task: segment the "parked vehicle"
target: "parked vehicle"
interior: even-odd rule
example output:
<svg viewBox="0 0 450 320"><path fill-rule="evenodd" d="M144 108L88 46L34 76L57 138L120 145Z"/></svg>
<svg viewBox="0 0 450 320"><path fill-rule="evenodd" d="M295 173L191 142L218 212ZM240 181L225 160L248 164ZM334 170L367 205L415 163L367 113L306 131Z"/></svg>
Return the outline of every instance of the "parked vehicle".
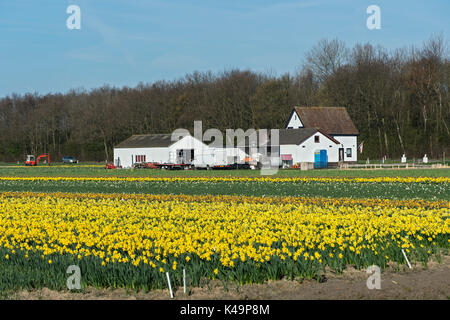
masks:
<svg viewBox="0 0 450 320"><path fill-rule="evenodd" d="M75 158L70 156L66 156L62 158L62 161L63 163L72 164L80 162Z"/></svg>
<svg viewBox="0 0 450 320"><path fill-rule="evenodd" d="M27 155L27 159L26 160L25 165L30 166L34 166L38 165L40 161L42 158L46 158L47 160L48 165L50 165L50 155L47 153L43 154L42 154L36 159L34 155Z"/></svg>
<svg viewBox="0 0 450 320"><path fill-rule="evenodd" d="M251 169L251 168L250 164L246 163L235 163L231 164L221 165L216 165L211 168L214 170L240 170L242 169L247 170Z"/></svg>
<svg viewBox="0 0 450 320"><path fill-rule="evenodd" d="M251 169L250 164L248 163L235 163L231 165L231 169L235 169L238 170L242 169L247 170Z"/></svg>
<svg viewBox="0 0 450 320"><path fill-rule="evenodd" d="M227 157L226 150L215 150L213 151L208 153L200 154L195 155L194 160L193 158L192 164L195 168L196 169L207 169L207 170L211 169L216 166L221 166L225 167L227 164Z"/></svg>
<svg viewBox="0 0 450 320"><path fill-rule="evenodd" d="M122 166L118 166L114 165L114 163L112 162L110 162L106 164L104 168L107 169L115 169L122 168Z"/></svg>
<svg viewBox="0 0 450 320"><path fill-rule="evenodd" d="M138 162L133 164L133 168L138 169L159 169L159 165L158 163L148 162Z"/></svg>

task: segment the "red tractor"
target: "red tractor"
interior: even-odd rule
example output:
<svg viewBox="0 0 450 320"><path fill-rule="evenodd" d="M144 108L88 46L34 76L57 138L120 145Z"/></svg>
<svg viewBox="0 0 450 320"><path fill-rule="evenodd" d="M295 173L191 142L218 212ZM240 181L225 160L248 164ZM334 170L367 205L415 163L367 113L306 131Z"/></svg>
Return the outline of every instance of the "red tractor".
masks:
<svg viewBox="0 0 450 320"><path fill-rule="evenodd" d="M50 155L47 153L43 154L41 154L36 160L34 155L27 155L27 159L26 160L25 165L30 166L37 166L42 158L46 158L47 160L48 165L50 165L51 161L50 160Z"/></svg>

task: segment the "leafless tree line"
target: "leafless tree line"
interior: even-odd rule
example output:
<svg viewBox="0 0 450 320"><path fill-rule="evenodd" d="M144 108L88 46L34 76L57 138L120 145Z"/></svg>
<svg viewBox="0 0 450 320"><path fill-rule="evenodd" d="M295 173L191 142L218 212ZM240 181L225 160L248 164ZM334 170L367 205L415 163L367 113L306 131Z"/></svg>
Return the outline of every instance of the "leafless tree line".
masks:
<svg viewBox="0 0 450 320"><path fill-rule="evenodd" d="M361 133L359 141L364 141L364 158L397 157L404 153L411 157L420 157L426 153L431 157L440 157L444 151L450 155L450 101L449 97L450 63L448 49L442 35L428 39L420 48L404 48L389 52L385 48L368 44L357 44L351 49L338 39L322 40L307 53L299 72L277 76L253 72L249 70L229 70L216 74L195 72L175 81L160 81L149 84L140 83L136 88L114 88L106 86L89 91L83 90L74 90L66 94L38 94L12 95L0 99L0 161L23 161L25 155L49 152L54 159L66 155L75 156L82 160L100 161L111 160L113 146L133 134L156 133L169 133L178 127L192 129L194 120L203 120L203 129L216 128L223 130L230 128L283 128L293 106L345 106Z"/></svg>

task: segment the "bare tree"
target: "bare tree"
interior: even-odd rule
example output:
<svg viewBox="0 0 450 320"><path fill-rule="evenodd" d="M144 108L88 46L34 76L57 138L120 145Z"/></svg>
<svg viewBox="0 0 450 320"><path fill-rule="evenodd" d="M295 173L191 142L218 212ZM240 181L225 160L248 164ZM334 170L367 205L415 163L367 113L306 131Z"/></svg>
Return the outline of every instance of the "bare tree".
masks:
<svg viewBox="0 0 450 320"><path fill-rule="evenodd" d="M328 40L326 39L321 39L306 55L306 62L305 66L311 70L319 82L324 82L329 76L335 72L346 62L348 55L348 50L344 42L337 39Z"/></svg>

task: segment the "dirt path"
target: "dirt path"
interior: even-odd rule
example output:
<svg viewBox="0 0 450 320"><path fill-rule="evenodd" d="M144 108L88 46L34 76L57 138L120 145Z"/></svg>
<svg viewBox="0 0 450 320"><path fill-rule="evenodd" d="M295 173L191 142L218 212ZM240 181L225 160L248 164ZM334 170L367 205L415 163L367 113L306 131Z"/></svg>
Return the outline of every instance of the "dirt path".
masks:
<svg viewBox="0 0 450 320"><path fill-rule="evenodd" d="M366 283L369 276L365 270L356 270L350 267L341 276L328 272L322 282L311 280L306 280L301 283L285 280L267 282L263 284L246 285L242 286L237 290L235 286L226 291L220 282L211 282L209 287L193 288L189 296L185 296L182 288L175 288L175 299L248 299L253 300L266 299L375 299L450 299L450 256L444 256L441 264L434 261L430 261L426 270L420 265L415 265L411 270L402 265L397 272L392 266L381 272L381 289L375 289L369 290ZM44 288L44 289L30 292L25 290L12 295L10 299L130 299L169 299L168 290L154 290L148 293L136 293L120 289L116 290L103 290L90 288L84 293L58 292Z"/></svg>

